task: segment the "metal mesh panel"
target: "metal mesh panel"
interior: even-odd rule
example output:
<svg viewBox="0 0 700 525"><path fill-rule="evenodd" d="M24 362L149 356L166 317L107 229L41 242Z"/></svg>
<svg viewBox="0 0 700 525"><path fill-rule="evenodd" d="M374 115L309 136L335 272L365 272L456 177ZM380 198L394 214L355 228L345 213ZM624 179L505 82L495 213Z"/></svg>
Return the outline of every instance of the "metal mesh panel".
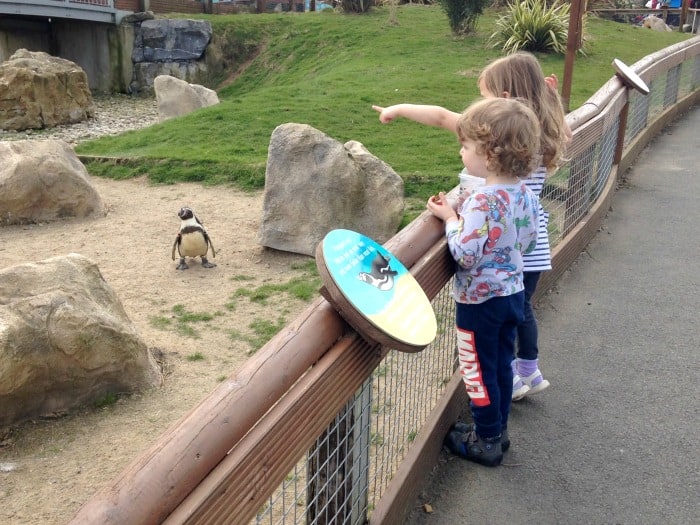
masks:
<svg viewBox="0 0 700 525"><path fill-rule="evenodd" d="M630 144L647 125L650 118L653 120L653 116L658 115L662 109L662 100L660 96L661 91L657 87L662 83L655 80L649 84L650 94L645 96L635 91L630 92L628 118L625 133L624 142L624 146Z"/></svg>
<svg viewBox="0 0 700 525"><path fill-rule="evenodd" d="M666 77L666 84L664 87L664 109L669 107L676 103L678 96L681 74L682 63L668 70Z"/></svg>
<svg viewBox="0 0 700 525"><path fill-rule="evenodd" d="M455 308L450 281L432 302L438 324L437 336L433 343L419 353L406 353L390 351L350 402L343 409L305 457L301 459L253 520L254 524L340 523L363 524L384 492L423 424L442 396L456 366L454 350L455 342L454 324Z"/></svg>
<svg viewBox="0 0 700 525"><path fill-rule="evenodd" d="M695 79L697 75L696 66L697 65L696 61L689 60L681 64L681 70L679 79L678 92L679 98L683 98L693 92L695 87Z"/></svg>
<svg viewBox="0 0 700 525"><path fill-rule="evenodd" d="M666 74L664 73L652 81L650 87L649 85L650 90L647 115L646 121L653 122L664 109L664 94L666 82ZM633 96L642 96L637 94L632 93Z"/></svg>
<svg viewBox="0 0 700 525"><path fill-rule="evenodd" d="M597 156L596 169L592 172L593 181L590 198L592 204L598 199L612 174L615 149L618 137L619 123L619 114L617 117L605 131L597 147Z"/></svg>

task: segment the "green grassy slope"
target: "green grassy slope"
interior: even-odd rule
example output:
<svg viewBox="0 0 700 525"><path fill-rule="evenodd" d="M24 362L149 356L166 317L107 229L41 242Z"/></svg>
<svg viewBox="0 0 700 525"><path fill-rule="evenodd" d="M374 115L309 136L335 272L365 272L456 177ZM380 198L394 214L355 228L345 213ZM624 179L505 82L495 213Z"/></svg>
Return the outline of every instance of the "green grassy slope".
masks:
<svg viewBox="0 0 700 525"><path fill-rule="evenodd" d="M398 8L396 26L390 23L389 10L380 8L360 17L330 11L287 15L249 15L209 16L216 34L226 38L235 35L249 50L259 44L259 52L236 79L219 89L221 104L138 131L87 142L76 148L77 154L136 159L130 163L114 164L87 163L91 174L118 178L148 174L152 182L199 181L212 184L230 183L251 190L263 188L267 150L271 133L280 124L291 122L309 124L339 141L356 140L394 168L405 180L407 197L422 201L436 191L454 186L461 165L456 139L443 131L402 120L381 126L371 104L388 105L399 102L438 104L459 111L478 95L476 78L481 68L500 53L485 44L498 13L488 12L479 20L477 33L461 40L452 37L444 11L435 6L405 5ZM570 106L574 110L614 75L611 60L616 57L630 64L655 51L694 35L656 32L628 25L591 18L587 24L591 44L587 55L576 57ZM563 77L564 56L539 55L544 71Z"/></svg>

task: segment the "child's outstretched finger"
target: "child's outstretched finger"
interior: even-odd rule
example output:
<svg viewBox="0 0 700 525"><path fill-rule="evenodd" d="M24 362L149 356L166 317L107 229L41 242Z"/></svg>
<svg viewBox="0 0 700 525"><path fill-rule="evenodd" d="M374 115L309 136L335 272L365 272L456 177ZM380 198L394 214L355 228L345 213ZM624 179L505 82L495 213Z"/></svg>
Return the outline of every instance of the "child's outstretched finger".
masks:
<svg viewBox="0 0 700 525"><path fill-rule="evenodd" d="M386 108L376 105L372 105L372 109L380 113Z"/></svg>

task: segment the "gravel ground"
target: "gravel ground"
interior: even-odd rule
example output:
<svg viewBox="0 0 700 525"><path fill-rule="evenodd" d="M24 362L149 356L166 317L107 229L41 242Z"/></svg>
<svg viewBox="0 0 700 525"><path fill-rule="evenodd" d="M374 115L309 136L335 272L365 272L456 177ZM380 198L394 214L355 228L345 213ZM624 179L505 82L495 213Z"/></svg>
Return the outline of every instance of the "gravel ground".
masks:
<svg viewBox="0 0 700 525"><path fill-rule="evenodd" d="M76 124L63 125L52 128L37 130L11 131L0 130L0 140L18 140L61 139L74 146L83 141L107 135L116 135L125 131L147 127L158 122L158 112L155 98L148 98L134 97L122 94L98 95L92 97L96 107L95 117Z"/></svg>

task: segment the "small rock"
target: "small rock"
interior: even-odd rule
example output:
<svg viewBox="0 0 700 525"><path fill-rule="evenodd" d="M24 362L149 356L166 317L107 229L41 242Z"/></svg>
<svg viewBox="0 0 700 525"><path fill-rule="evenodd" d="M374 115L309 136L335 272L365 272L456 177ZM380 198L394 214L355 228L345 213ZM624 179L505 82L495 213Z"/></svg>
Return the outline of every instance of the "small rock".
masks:
<svg viewBox="0 0 700 525"><path fill-rule="evenodd" d="M1 463L0 464L0 472L8 473L11 472L18 470L19 466L17 463L13 463L3 462Z"/></svg>

